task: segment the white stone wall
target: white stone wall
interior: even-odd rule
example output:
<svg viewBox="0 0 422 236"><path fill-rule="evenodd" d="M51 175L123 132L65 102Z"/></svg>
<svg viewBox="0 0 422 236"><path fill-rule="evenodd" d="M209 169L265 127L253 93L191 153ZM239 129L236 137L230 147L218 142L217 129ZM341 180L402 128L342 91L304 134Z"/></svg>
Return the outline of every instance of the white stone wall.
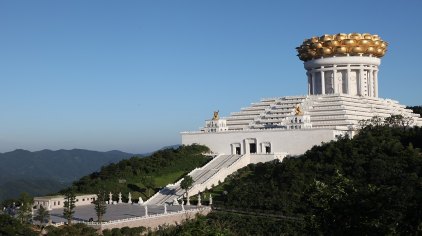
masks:
<svg viewBox="0 0 422 236"><path fill-rule="evenodd" d="M272 130L266 129L268 130L257 130L235 131L231 131L215 133L187 132L182 133L182 145L188 145L196 143L208 146L212 152L224 154L235 154L234 146L240 146L241 150L241 154L249 153L249 142L256 142L257 154L264 154L266 150L262 150L262 146L261 143L271 143L271 153L281 153L286 152L290 155L297 155L302 154L313 146L322 144L320 142L328 142L335 139L336 134L344 133L336 130L320 129L286 130L276 129Z"/></svg>
<svg viewBox="0 0 422 236"><path fill-rule="evenodd" d="M50 210L53 209L63 208L64 207L65 197L61 195L57 195L59 196L53 196L35 197L34 200L34 207L39 208L42 206L46 209ZM93 200L97 197L95 194L89 194L85 195L77 195L76 198L75 206L80 206L87 205L91 204Z"/></svg>

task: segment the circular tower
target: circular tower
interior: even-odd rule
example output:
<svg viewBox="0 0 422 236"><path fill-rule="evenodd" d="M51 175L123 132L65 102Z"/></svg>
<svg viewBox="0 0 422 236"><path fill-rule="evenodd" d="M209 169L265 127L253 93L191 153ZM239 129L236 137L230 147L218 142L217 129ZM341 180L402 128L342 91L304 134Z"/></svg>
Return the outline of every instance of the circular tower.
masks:
<svg viewBox="0 0 422 236"><path fill-rule="evenodd" d="M354 33L348 34L340 33L333 35L324 35L320 37L313 37L304 41L297 49L300 60L304 61L304 66L307 71L308 83L308 95L331 94L343 94L378 97L378 67L381 62L381 57L385 55L388 44L377 35Z"/></svg>

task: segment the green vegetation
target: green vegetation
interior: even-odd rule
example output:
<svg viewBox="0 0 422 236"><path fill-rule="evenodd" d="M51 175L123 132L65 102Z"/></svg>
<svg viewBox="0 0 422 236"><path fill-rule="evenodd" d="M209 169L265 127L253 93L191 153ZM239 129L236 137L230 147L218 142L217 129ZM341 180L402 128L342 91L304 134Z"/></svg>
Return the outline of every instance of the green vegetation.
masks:
<svg viewBox="0 0 422 236"><path fill-rule="evenodd" d="M414 113L422 115L422 106L409 106L405 108L410 109L412 109Z"/></svg>
<svg viewBox="0 0 422 236"><path fill-rule="evenodd" d="M88 226L84 224L78 223L79 224L67 225L62 227L46 226L47 236L101 236L95 229ZM146 227L138 227L132 228L124 227L120 229L104 230L103 229L102 236L138 236L142 233L146 231Z"/></svg>
<svg viewBox="0 0 422 236"><path fill-rule="evenodd" d="M6 214L0 214L0 235L4 235L25 236L37 236L38 234L33 231L32 230L28 224L22 224L20 221L13 217Z"/></svg>
<svg viewBox="0 0 422 236"><path fill-rule="evenodd" d="M50 217L49 211L47 210L41 205L39 209L36 212L35 217L34 215L34 220L39 222L40 224L38 225L42 226L49 221Z"/></svg>
<svg viewBox="0 0 422 236"><path fill-rule="evenodd" d="M188 191L191 187L193 183L193 180L191 176L187 175L183 178L183 179L180 184L180 187L184 190L185 190L186 197L188 205L189 205L189 198Z"/></svg>
<svg viewBox="0 0 422 236"><path fill-rule="evenodd" d="M131 154L117 151L104 152L100 152L77 149L69 150L56 150L58 151L45 150L33 152L19 149L11 152L4 153L0 153L0 201L13 198L14 199L18 198L21 192L26 192L32 196L40 196L56 192L69 186L72 182L77 180L83 176L99 170L101 166L120 161L120 160L132 157L135 154Z"/></svg>
<svg viewBox="0 0 422 236"><path fill-rule="evenodd" d="M224 183L209 191L213 194L214 211L207 216L200 216L176 226L163 226L156 232L148 232L148 235L340 235L418 235L422 233L422 128L410 128L398 117L392 117L385 126L376 117L352 139L345 137L313 148L302 155L295 157L287 157L281 162L276 161L267 163L251 164L228 177ZM195 145L160 151L147 158L134 158L102 168L102 170L85 177L74 184L74 188L81 192L98 192L98 189L115 192L127 190L140 194L153 195L146 190L155 190L162 183L174 182L196 167L204 164L209 160L200 153L207 151L206 147ZM97 235L95 231L83 225L74 225L50 230L48 235ZM103 235L134 235L147 232L143 227L136 229L123 228L103 231ZM11 220L0 215L0 227ZM26 226L15 220L12 224L22 225L22 231Z"/></svg>
<svg viewBox="0 0 422 236"><path fill-rule="evenodd" d="M79 193L94 193L101 191L116 193L122 192L125 201L128 192L131 192L134 200L141 196L144 200L148 198L161 188L170 183L174 183L195 168L202 166L208 162L209 158L201 154L210 150L207 147L199 145L192 145L190 146L181 146L175 149L171 148L158 151L150 156L141 158L135 157L102 167L100 171L81 178L81 179L73 184L73 188Z"/></svg>
<svg viewBox="0 0 422 236"><path fill-rule="evenodd" d="M138 236L145 232L147 228L143 227L136 227L132 228L126 227L122 227L124 228L118 229L117 228L110 230L103 230L103 236Z"/></svg>
<svg viewBox="0 0 422 236"><path fill-rule="evenodd" d="M47 236L77 236L75 235L82 236L98 236L97 230L93 228L81 223L76 223L78 224L67 225L62 227L48 226L45 229L47 233Z"/></svg>
<svg viewBox="0 0 422 236"><path fill-rule="evenodd" d="M27 193L23 192L23 194L22 192L19 199L20 205L20 206L17 212L17 216L21 223L25 224L30 222L30 221L32 217L32 212L31 208L33 203L33 198L30 197Z"/></svg>
<svg viewBox="0 0 422 236"><path fill-rule="evenodd" d="M76 196L73 190L71 189L70 189L66 191L64 195L64 201L63 216L67 219L68 223L68 225L71 225L72 219L75 212L74 208L77 206L75 206L76 200Z"/></svg>
<svg viewBox="0 0 422 236"><path fill-rule="evenodd" d="M155 232L149 232L148 236L169 235L223 235L227 236L248 235L306 235L288 228L293 224L286 224L286 220L273 217L254 215L247 215L236 213L219 212L215 211L205 216L198 215L195 219L186 220L182 224L169 226L169 225L161 226L159 230Z"/></svg>
<svg viewBox="0 0 422 236"><path fill-rule="evenodd" d="M397 127L393 124L385 125L370 122L367 127L362 129L353 139L342 137L338 140L314 147L301 156L285 158L282 163L277 161L247 166L229 177L225 183L213 189L215 211L207 216L187 221L182 225L164 227L149 235L300 235L422 235L422 155L420 151L422 144L422 129L418 127L405 129L401 126Z"/></svg>
<svg viewBox="0 0 422 236"><path fill-rule="evenodd" d="M106 212L107 206L105 200L106 202L106 195L104 191L100 191L97 195L97 197L94 201L94 206L97 217L97 222L102 222L102 218L103 216Z"/></svg>

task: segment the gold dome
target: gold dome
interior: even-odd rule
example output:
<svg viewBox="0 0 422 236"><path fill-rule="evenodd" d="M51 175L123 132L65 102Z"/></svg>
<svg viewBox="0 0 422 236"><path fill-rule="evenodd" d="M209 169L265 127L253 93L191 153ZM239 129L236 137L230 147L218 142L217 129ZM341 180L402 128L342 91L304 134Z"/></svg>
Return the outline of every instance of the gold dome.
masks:
<svg viewBox="0 0 422 236"><path fill-rule="evenodd" d="M300 60L305 61L323 57L329 57L337 55L358 55L380 57L384 56L387 50L388 43L382 40L378 35L374 34L374 35L367 33L359 34L361 33L352 33L348 34L342 33L330 35L326 34L319 37L313 37L309 39L305 39L301 45L296 48Z"/></svg>

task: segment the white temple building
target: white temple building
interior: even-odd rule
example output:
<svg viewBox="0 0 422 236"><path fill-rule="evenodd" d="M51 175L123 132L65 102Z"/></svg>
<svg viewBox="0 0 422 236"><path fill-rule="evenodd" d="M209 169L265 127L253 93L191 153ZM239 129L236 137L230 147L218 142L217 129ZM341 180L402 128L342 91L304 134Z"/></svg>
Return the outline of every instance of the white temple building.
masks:
<svg viewBox="0 0 422 236"><path fill-rule="evenodd" d="M193 195L215 185L237 170L251 163L265 162L277 159L281 160L288 155L297 155L302 154L313 146L336 139L340 135L348 135L352 137L360 127L359 121L371 119L375 116L385 118L394 115L401 115L409 120L409 125L422 126L422 119L397 101L378 97L378 72L382 57L386 53L387 45L378 35L352 33L348 34L325 35L305 40L301 46L297 48L299 58L304 61L308 84L308 94L301 96L288 96L263 99L224 118L220 118L218 112L214 112L213 118L205 122L205 126L199 131L181 133L183 145L200 144L208 146L216 157L206 165L189 173L194 181L193 187L189 190L189 195ZM180 188L180 181L174 184L170 184L148 200L145 204L170 204L183 196L184 190Z"/></svg>
<svg viewBox="0 0 422 236"><path fill-rule="evenodd" d="M206 121L205 127L199 131L191 132L182 132L182 144L188 145L195 143L206 145L215 153L234 154L271 154L284 153L292 155L302 154L312 146L335 139L337 135L354 135L359 126L359 121L370 119L375 116L384 118L393 115L400 115L413 118L412 125L421 125L422 121L418 114L413 113L395 100L378 98L378 72L382 56L386 53L387 45L378 35L351 33L347 34L325 35L305 40L301 46L297 48L299 58L304 61L308 84L308 95L266 98L236 112L225 118L220 118L215 113L212 120Z"/></svg>

